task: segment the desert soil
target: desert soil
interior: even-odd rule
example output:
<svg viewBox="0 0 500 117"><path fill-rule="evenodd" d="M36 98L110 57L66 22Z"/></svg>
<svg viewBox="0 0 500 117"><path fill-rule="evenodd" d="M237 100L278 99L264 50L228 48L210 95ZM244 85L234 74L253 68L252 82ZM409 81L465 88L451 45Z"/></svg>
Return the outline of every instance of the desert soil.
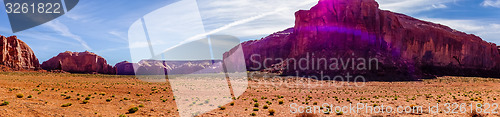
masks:
<svg viewBox="0 0 500 117"><path fill-rule="evenodd" d="M313 116L469 116L473 114L469 112L454 114L447 114L443 103L486 104L500 103L500 79L490 78L460 77L445 76L434 79L427 79L419 81L395 82L371 82L361 83L311 80L303 78L294 78L283 80L279 80L260 77L250 77L248 87L244 93L231 103L223 105L198 116L251 116L252 112L256 116L297 116L306 114L290 113L293 109L291 105L306 107L322 106L325 102L333 107L361 103L371 106L392 106L395 110L397 106L422 106L423 113L367 113L363 110L359 113L345 113L339 114L332 112L328 114L320 113L307 114ZM0 116L125 116L180 116L178 111L172 89L168 82L159 82L154 83L141 81L132 76L125 76L55 73L21 72L2 72L0 76L0 103L9 102L8 104L0 106ZM437 104L440 103L439 112L435 113L429 112L429 107ZM498 113L482 113L478 115L493 116L500 116ZM138 112L129 113L129 108L138 107ZM500 111L492 106L488 111ZM270 109L275 110L274 115L269 114ZM69 102L70 106L62 107ZM259 103L257 107L255 103ZM327 110L323 108L319 110Z"/></svg>

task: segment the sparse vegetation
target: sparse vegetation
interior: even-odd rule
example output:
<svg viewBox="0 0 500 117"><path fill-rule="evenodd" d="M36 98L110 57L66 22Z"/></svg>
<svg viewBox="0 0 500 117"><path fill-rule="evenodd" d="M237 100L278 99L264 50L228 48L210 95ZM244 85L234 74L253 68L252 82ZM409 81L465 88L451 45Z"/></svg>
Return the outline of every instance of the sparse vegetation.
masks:
<svg viewBox="0 0 500 117"><path fill-rule="evenodd" d="M61 107L68 107L72 105L72 103L68 103L61 105Z"/></svg>
<svg viewBox="0 0 500 117"><path fill-rule="evenodd" d="M285 102L281 99L279 100L278 101L279 104L283 104Z"/></svg>
<svg viewBox="0 0 500 117"><path fill-rule="evenodd" d="M0 104L0 106L4 106L9 105L9 102L8 101L4 101L4 102Z"/></svg>
<svg viewBox="0 0 500 117"><path fill-rule="evenodd" d="M274 115L275 114L275 110L274 109L270 109L268 110L269 114L270 115Z"/></svg>
<svg viewBox="0 0 500 117"><path fill-rule="evenodd" d="M129 108L128 111L130 113L134 113L138 111L140 109L137 107L131 107L133 108Z"/></svg>
<svg viewBox="0 0 500 117"><path fill-rule="evenodd" d="M23 98L25 96L23 94L19 93L15 95L17 96L15 97L19 98Z"/></svg>

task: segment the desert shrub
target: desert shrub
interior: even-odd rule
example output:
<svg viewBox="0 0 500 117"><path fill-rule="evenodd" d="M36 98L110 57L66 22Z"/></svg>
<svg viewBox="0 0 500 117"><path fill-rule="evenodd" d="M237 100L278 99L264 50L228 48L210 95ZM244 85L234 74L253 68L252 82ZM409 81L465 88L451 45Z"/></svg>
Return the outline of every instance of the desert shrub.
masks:
<svg viewBox="0 0 500 117"><path fill-rule="evenodd" d="M144 107L144 105L142 104L140 104L139 107Z"/></svg>
<svg viewBox="0 0 500 117"><path fill-rule="evenodd" d="M127 116L122 114L120 115L118 116L120 117L127 117Z"/></svg>
<svg viewBox="0 0 500 117"><path fill-rule="evenodd" d="M223 106L222 106L218 108L221 110L225 110L227 108Z"/></svg>
<svg viewBox="0 0 500 117"><path fill-rule="evenodd" d="M313 105L317 105L319 103L317 102L313 102Z"/></svg>
<svg viewBox="0 0 500 117"><path fill-rule="evenodd" d="M70 99L72 97L70 96L66 96L65 99Z"/></svg>
<svg viewBox="0 0 500 117"><path fill-rule="evenodd" d="M251 99L255 102L257 102L259 101L255 98Z"/></svg>
<svg viewBox="0 0 500 117"><path fill-rule="evenodd" d="M86 97L85 100L90 100L90 97Z"/></svg>
<svg viewBox="0 0 500 117"><path fill-rule="evenodd" d="M137 107L133 107L129 109L128 110L129 113L133 113L137 112L139 108Z"/></svg>
<svg viewBox="0 0 500 117"><path fill-rule="evenodd" d="M32 98L33 96L32 95L28 95L27 99L28 98Z"/></svg>
<svg viewBox="0 0 500 117"><path fill-rule="evenodd" d="M105 95L107 94L103 92L98 95L106 96Z"/></svg>
<svg viewBox="0 0 500 117"><path fill-rule="evenodd" d="M268 110L269 114L270 115L274 115L275 111L274 109L270 109Z"/></svg>
<svg viewBox="0 0 500 117"><path fill-rule="evenodd" d="M231 102L230 105L233 106L234 106L234 102Z"/></svg>
<svg viewBox="0 0 500 117"><path fill-rule="evenodd" d="M250 116L256 116L256 114L255 113L251 113Z"/></svg>
<svg viewBox="0 0 500 117"><path fill-rule="evenodd" d="M259 103L254 103L254 107L259 107Z"/></svg>
<svg viewBox="0 0 500 117"><path fill-rule="evenodd" d="M106 102L109 102L113 99L106 99Z"/></svg>
<svg viewBox="0 0 500 117"><path fill-rule="evenodd" d="M19 98L23 98L24 96L24 95L20 93L15 95L17 96L15 97Z"/></svg>
<svg viewBox="0 0 500 117"><path fill-rule="evenodd" d="M72 103L68 103L61 105L61 107L68 107L72 105Z"/></svg>
<svg viewBox="0 0 500 117"><path fill-rule="evenodd" d="M264 105L263 107L264 109L268 109L268 105Z"/></svg>
<svg viewBox="0 0 500 117"><path fill-rule="evenodd" d="M89 101L87 100L83 100L82 103L85 104L89 103Z"/></svg>
<svg viewBox="0 0 500 117"><path fill-rule="evenodd" d="M253 108L253 111L259 111L259 109L257 108Z"/></svg>
<svg viewBox="0 0 500 117"><path fill-rule="evenodd" d="M9 102L8 101L4 101L4 102L0 104L0 106L4 106L9 105Z"/></svg>
<svg viewBox="0 0 500 117"><path fill-rule="evenodd" d="M480 114L475 111L471 112L473 113L469 113L469 116L472 117L484 117L485 115Z"/></svg>
<svg viewBox="0 0 500 117"><path fill-rule="evenodd" d="M281 99L279 100L278 101L279 104L283 104L285 102Z"/></svg>
<svg viewBox="0 0 500 117"><path fill-rule="evenodd" d="M343 115L343 111L339 110L337 110L335 111L337 115Z"/></svg>

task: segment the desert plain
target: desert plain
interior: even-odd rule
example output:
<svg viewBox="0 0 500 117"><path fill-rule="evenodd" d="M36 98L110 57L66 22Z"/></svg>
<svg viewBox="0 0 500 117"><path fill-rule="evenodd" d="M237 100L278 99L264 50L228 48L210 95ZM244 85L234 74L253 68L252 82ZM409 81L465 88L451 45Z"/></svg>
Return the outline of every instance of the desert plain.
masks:
<svg viewBox="0 0 500 117"><path fill-rule="evenodd" d="M423 79L416 81L371 82L321 81L304 78L278 79L267 78L258 76L248 77L248 86L241 96L233 98L231 102L224 105L209 105L215 108L205 113L200 113L194 116L315 116L319 117L326 116L500 116L498 108L500 101L500 79L496 78L445 76L432 79ZM169 82L146 82L138 79L134 76L103 75L36 72L1 72L0 77L0 116L163 116L172 117L179 116L178 110L174 94ZM323 107L325 103L330 107L354 105L360 103L371 107L384 106L392 106L392 113L368 113L364 110L355 113L349 112L336 113L333 108L331 112L324 112L329 109ZM396 113L397 106L408 107L422 107L422 112ZM216 100L207 100L185 99L196 104L210 103ZM481 109L491 113L476 113L469 111L477 108L479 103L485 106ZM317 107L321 107L314 113L292 113L292 111L303 111ZM428 108L440 103L438 112L430 112ZM446 109L445 103L449 103L452 110ZM459 104L464 104L465 108L460 108ZM204 85L202 83L191 85Z"/></svg>

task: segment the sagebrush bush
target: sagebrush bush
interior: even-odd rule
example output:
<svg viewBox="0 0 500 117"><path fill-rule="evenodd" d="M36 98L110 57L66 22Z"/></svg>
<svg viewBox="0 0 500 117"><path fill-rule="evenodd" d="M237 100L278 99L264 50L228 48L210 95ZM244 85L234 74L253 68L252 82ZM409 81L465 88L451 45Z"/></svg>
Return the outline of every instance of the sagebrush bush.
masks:
<svg viewBox="0 0 500 117"><path fill-rule="evenodd" d="M274 109L270 109L268 110L269 114L270 115L274 115L275 114L275 110Z"/></svg>
<svg viewBox="0 0 500 117"><path fill-rule="evenodd" d="M68 103L61 105L61 107L68 107L72 105L72 103Z"/></svg>
<svg viewBox="0 0 500 117"><path fill-rule="evenodd" d="M9 102L8 101L4 101L4 102L0 104L0 106L4 106L9 105Z"/></svg>
<svg viewBox="0 0 500 117"><path fill-rule="evenodd" d="M24 95L20 93L15 95L17 96L15 97L19 98L23 98L24 96Z"/></svg>
<svg viewBox="0 0 500 117"><path fill-rule="evenodd" d="M129 113L133 113L137 112L139 108L137 107L131 107L133 108L128 109Z"/></svg>

